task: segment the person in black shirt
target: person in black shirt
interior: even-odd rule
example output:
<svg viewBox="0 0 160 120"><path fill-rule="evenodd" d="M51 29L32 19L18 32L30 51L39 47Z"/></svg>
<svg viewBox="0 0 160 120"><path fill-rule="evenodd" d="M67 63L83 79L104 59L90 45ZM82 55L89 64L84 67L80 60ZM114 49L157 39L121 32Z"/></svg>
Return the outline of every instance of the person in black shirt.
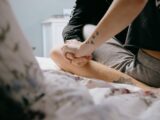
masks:
<svg viewBox="0 0 160 120"><path fill-rule="evenodd" d="M63 33L65 44L59 49L52 51L52 59L63 69L72 73L88 77L100 79L105 80L111 82L125 82L137 85L144 89L151 88L148 86L156 87L160 87L160 40L159 32L160 26L160 17L159 2L156 0L125 0L101 1L101 4L96 1L91 2L91 1L86 2L85 0L77 0L75 9L69 23L65 28ZM125 32L124 39L123 40L121 31L124 30L128 25L127 37ZM108 9L103 6L108 5L109 9L105 12L101 9ZM96 25L95 27L86 24L91 24ZM94 60L90 60L92 56ZM94 16L98 17L96 20ZM88 16L85 20L85 18L88 14ZM118 34L121 37L117 37ZM97 7L92 7L95 5ZM98 22L98 25L95 23ZM98 15L98 11L100 12ZM103 17L104 12L105 14Z"/></svg>
<svg viewBox="0 0 160 120"><path fill-rule="evenodd" d="M111 4L113 0L77 0L75 5L74 8L73 12L68 24L64 29L63 31L63 35L64 41L71 40L71 39L75 39L82 42L84 41L83 33L83 29L85 25L89 24L93 25L97 25L98 23L102 18L108 9ZM117 39L115 40L121 41L119 42L124 43L126 38L127 28L115 36Z"/></svg>

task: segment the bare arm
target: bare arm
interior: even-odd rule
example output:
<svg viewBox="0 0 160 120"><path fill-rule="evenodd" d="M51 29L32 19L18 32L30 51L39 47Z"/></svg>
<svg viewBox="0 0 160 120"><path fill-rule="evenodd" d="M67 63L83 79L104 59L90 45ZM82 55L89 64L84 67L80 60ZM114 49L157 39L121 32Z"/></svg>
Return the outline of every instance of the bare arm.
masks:
<svg viewBox="0 0 160 120"><path fill-rule="evenodd" d="M107 3L103 1L105 0L103 0L99 2L98 3L102 3L99 5L95 4L97 3L97 0L75 0L75 5L73 10L72 13L71 17L67 25L63 30L63 33L62 34L65 42L66 41L72 39L77 39L77 40L82 42L83 41L84 41L82 33L83 29L84 26L89 23L90 24L94 24L92 19L98 19L97 17L99 16L94 15L94 14L99 11L97 10L101 7L100 5L105 3ZM89 4L92 3L92 5Z"/></svg>
<svg viewBox="0 0 160 120"><path fill-rule="evenodd" d="M63 55L63 53L60 48L54 51L53 51L51 56L54 61L58 66L64 70L74 74L91 78L94 78L110 82L121 83L125 83L135 85L143 89L144 90L149 90L153 89L153 88L146 85L127 75L121 72L108 67L95 61L91 60L86 64L84 66L78 67L75 65L74 65L67 60L66 59Z"/></svg>
<svg viewBox="0 0 160 120"><path fill-rule="evenodd" d="M114 0L111 6L105 15L99 23L96 28L92 35L84 42L83 43L80 47L76 54L78 56L83 56L87 55L91 53L99 46L105 41L121 31L131 23L143 9L146 4L148 0Z"/></svg>

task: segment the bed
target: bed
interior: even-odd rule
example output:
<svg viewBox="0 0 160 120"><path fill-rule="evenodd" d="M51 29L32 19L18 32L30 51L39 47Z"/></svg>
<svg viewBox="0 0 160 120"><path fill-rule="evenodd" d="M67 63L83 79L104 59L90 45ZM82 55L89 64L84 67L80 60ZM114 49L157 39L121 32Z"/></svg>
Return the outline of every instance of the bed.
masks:
<svg viewBox="0 0 160 120"><path fill-rule="evenodd" d="M0 24L1 31L0 32L1 44L0 51L0 83L0 120L9 120L13 119L18 120L82 120L160 120L160 113L159 115L160 108L160 98L159 92L143 91L141 89L134 86L123 84L117 84L109 83L99 80L86 78L84 77L75 75L62 71L51 59L47 58L36 57L37 61L33 55L31 47L26 39L22 33L17 23L7 0L0 0L0 13L1 17Z"/></svg>
<svg viewBox="0 0 160 120"><path fill-rule="evenodd" d="M69 99L65 99L65 103L63 105L59 105L58 109L55 110L55 119L60 120L116 120L160 120L160 113L159 115L160 108L160 100L159 93L155 93L150 91L143 91L139 88L131 85L124 84L120 84L108 83L100 80L92 79L87 78L75 75L62 71L50 58L46 58L36 57L37 60L42 70L48 85L51 84L50 81L57 85L61 86L61 89L64 93L60 95L55 95L55 99L57 97L58 102L65 97L69 95ZM69 88L72 90L68 91L63 90L63 88ZM50 87L49 91L53 90ZM49 115L49 110L48 113Z"/></svg>

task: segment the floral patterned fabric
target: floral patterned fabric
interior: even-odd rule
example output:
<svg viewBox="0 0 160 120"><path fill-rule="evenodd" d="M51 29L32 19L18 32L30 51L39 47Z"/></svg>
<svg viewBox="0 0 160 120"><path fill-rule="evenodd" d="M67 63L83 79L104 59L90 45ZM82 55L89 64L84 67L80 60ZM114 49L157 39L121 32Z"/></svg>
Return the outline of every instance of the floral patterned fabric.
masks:
<svg viewBox="0 0 160 120"><path fill-rule="evenodd" d="M41 108L47 107L44 110L45 112L45 120L76 120L122 120L159 120L160 116L159 112L160 108L160 92L142 91L141 89L131 85L123 84L119 84L109 83L102 81L94 79L90 79L70 74L65 72L54 70L44 70L45 81L48 91L46 92L48 97L51 98L50 95L52 96L53 100L49 103L50 99L46 99L45 103L46 105L42 104L36 104L38 105L33 107L37 108ZM57 106L55 110L53 106ZM53 86L57 86L54 89ZM49 107L47 106L48 103Z"/></svg>
<svg viewBox="0 0 160 120"><path fill-rule="evenodd" d="M41 97L45 94L41 91L44 91L40 81L44 80L43 79L42 72L41 72L37 63L33 55L32 50L19 27L14 17L10 7L7 1L8 0L0 0L0 97L0 113L1 113L0 117L4 116L4 113L7 112L14 115L16 113L22 113L22 110L25 109L36 101ZM8 117L10 117L9 114Z"/></svg>
<svg viewBox="0 0 160 120"><path fill-rule="evenodd" d="M92 104L92 101L88 92L83 92L87 90L82 87L77 88L77 84L74 80L70 79L67 83L63 80L68 76L60 76L58 79L53 76L48 80L44 78L40 69L37 62L34 57L31 48L18 25L13 14L10 6L7 0L0 0L0 120L12 120L10 119L18 120L30 120L37 119L35 120L48 119L56 119L56 112L60 108L64 108L61 106L66 106L70 104L74 104L74 108L81 104L88 105ZM63 84L57 84L54 80L60 80ZM71 84L71 86L67 86L63 85L64 83ZM58 76L61 74L54 74Z"/></svg>

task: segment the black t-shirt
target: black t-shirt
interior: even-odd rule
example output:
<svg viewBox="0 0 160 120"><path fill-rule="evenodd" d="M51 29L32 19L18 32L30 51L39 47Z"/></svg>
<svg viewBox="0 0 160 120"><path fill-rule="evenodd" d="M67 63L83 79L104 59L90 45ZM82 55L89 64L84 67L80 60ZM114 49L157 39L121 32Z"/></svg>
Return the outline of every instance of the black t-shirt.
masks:
<svg viewBox="0 0 160 120"><path fill-rule="evenodd" d="M82 34L83 26L87 24L90 24L97 25L98 23L104 15L110 6L113 0L76 0L73 12L72 11L71 19L70 19L68 24L67 25L64 29L63 31L63 35L64 41L71 39L76 39L82 42L84 41L83 35ZM124 43L126 38L127 28L115 36L121 43Z"/></svg>
<svg viewBox="0 0 160 120"><path fill-rule="evenodd" d="M130 26L129 29L127 36L125 47L126 47L130 49L130 47L133 51L134 47L136 49L142 48L147 49L160 51L160 1L158 0L149 0L147 4L141 13L133 22Z"/></svg>

